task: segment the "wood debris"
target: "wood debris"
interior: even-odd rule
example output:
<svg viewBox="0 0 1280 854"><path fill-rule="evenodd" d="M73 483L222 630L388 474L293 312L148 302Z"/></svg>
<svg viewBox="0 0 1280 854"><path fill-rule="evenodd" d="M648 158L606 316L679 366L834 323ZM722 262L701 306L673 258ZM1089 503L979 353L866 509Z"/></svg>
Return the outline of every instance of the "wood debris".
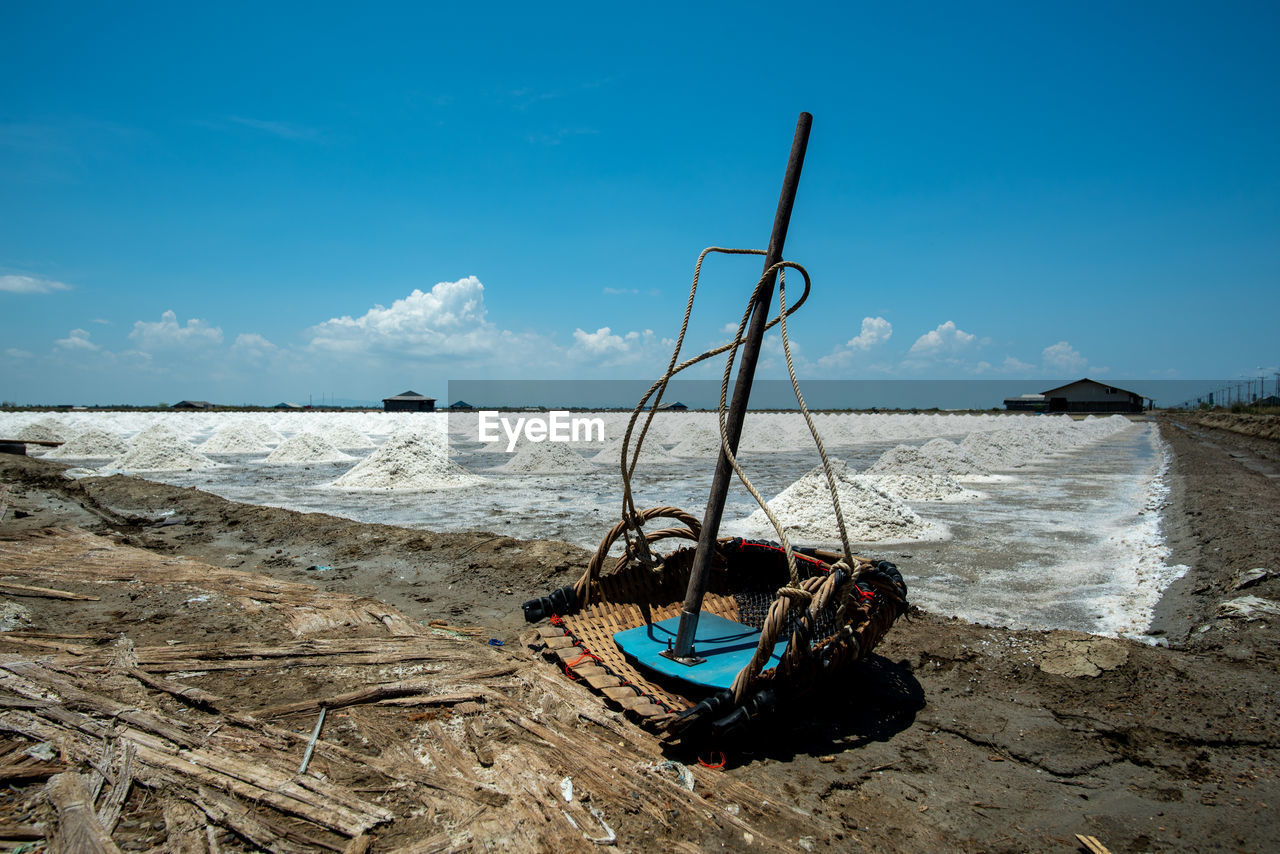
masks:
<svg viewBox="0 0 1280 854"><path fill-rule="evenodd" d="M691 793L654 769L664 759L652 739L576 685L552 677L519 647L492 647L464 629L416 624L385 604L154 554L67 528L0 544L0 571L10 578L94 589L105 599L143 585L223 595L244 617L233 640L109 642L105 634L26 632L0 654L0 757L0 775L38 787L48 778L47 824L13 824L16 830L77 850L117 851L124 842L185 852L260 849L276 853L455 850L480 845L507 850L586 850L643 831L634 843L672 848L695 826L705 846L729 844L747 834L764 846L787 851L805 828L798 818L740 782L694 767L698 791ZM575 795L567 803L558 786L570 778ZM44 744L45 760L26 753ZM84 607L69 600L48 607ZM264 640L265 626L282 634Z"/></svg>

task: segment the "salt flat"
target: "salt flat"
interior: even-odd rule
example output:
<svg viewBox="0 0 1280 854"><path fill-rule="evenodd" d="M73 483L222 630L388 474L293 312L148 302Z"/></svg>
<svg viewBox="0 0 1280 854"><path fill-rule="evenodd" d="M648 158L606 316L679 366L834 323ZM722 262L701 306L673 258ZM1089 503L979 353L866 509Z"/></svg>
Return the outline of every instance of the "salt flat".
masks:
<svg viewBox="0 0 1280 854"><path fill-rule="evenodd" d="M829 453L860 484L846 484L846 519L856 551L897 561L909 582L913 601L932 611L994 625L1072 629L1142 637L1160 593L1183 569L1170 563L1159 525L1166 452L1153 425L1115 417L1076 421L1060 416L911 414L824 414L814 417ZM518 443L477 441L478 414L298 413L26 413L0 413L0 435L37 431L66 439L97 435L130 443L130 451L113 459L60 457L87 476L100 476L145 460L132 473L166 483L199 488L233 500L437 531L487 530L520 538L557 539L592 547L621 514L622 479L614 448L626 429L626 416L615 413L581 415L602 421L605 437L577 443ZM820 489L813 501L787 506L787 490L820 462L798 414L751 413L744 432L741 459L757 490L808 536L806 544L834 545L839 540L833 513ZM674 505L701 516L714 466L716 419L711 413L662 413L656 420L632 482L637 506ZM725 510L724 535L766 536L771 532L751 496L736 482ZM924 490L945 500L907 498L892 491L925 476L953 488ZM934 465L963 458L965 474L952 478ZM857 475L875 465L878 478Z"/></svg>

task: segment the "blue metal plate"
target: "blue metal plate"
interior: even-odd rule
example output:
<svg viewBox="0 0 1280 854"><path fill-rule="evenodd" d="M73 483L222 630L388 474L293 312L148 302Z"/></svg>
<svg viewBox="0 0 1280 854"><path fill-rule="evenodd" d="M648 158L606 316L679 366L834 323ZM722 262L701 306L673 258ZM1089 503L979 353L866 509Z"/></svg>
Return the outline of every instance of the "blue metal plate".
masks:
<svg viewBox="0 0 1280 854"><path fill-rule="evenodd" d="M694 641L694 653L707 661L694 665L685 665L660 655L676 640L680 618L676 617L618 632L613 637L622 652L642 668L707 688L721 690L731 687L738 673L752 659L760 638L760 630L704 611L700 615ZM769 661L763 666L766 670L778 664L787 642L782 640L775 644Z"/></svg>

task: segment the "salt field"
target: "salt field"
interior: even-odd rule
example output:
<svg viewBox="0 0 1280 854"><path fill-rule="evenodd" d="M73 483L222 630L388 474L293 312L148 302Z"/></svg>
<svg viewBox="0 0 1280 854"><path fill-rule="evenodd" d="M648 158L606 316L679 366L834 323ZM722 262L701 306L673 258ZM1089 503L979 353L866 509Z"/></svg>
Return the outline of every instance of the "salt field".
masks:
<svg viewBox="0 0 1280 854"><path fill-rule="evenodd" d="M1079 420L1050 416L911 414L824 414L815 418L832 461L849 535L857 552L898 562L910 586L912 601L931 611L994 625L1059 628L1142 637L1162 590L1185 569L1171 564L1159 528L1167 453L1152 424L1116 417ZM105 476L122 471L173 485L192 486L233 500L439 531L480 530L522 538L560 539L591 548L620 515L622 488L618 451L627 415L596 413L605 435L576 442L481 440L477 414L394 414L370 412L194 413L0 413L0 436L65 441L47 456L73 466L69 476ZM835 545L840 537L816 451L799 414L751 413L739 455L750 478L797 543ZM632 483L637 506L676 505L700 517L714 468L717 428L714 413L664 413L655 420ZM734 483L721 534L776 538L768 521L744 488Z"/></svg>

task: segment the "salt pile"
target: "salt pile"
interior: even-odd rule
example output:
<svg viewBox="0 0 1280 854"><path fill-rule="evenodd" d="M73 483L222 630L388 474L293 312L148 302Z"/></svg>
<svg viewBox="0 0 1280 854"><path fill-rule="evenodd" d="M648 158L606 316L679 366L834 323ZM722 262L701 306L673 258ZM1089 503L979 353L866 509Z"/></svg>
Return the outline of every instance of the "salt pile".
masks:
<svg viewBox="0 0 1280 854"><path fill-rule="evenodd" d="M216 463L193 448L188 444L170 435L144 437L140 440L136 437L132 442L129 450L106 467L127 471L173 471L199 469L215 467Z"/></svg>
<svg viewBox="0 0 1280 854"><path fill-rule="evenodd" d="M227 426L219 430L211 437L199 446L199 450L204 453L235 454L250 454L265 453L269 450L266 444L261 441L249 425L241 424Z"/></svg>
<svg viewBox="0 0 1280 854"><path fill-rule="evenodd" d="M49 452L46 456L50 458L95 459L113 459L127 453L128 445L121 436L96 428L91 428L69 440L65 443Z"/></svg>
<svg viewBox="0 0 1280 854"><path fill-rule="evenodd" d="M510 460L504 464L495 468L496 471L521 474L568 474L594 472L598 469L572 449L571 445L565 442L522 443L512 455Z"/></svg>
<svg viewBox="0 0 1280 854"><path fill-rule="evenodd" d="M135 433L130 440L130 446L136 446L158 440L178 441L180 439L175 432L159 422L151 424Z"/></svg>
<svg viewBox="0 0 1280 854"><path fill-rule="evenodd" d="M961 441L960 448L981 465L991 470L1008 469L1020 467L1041 454L1041 447L1035 438L1024 431L1012 427L987 433L971 433Z"/></svg>
<svg viewBox="0 0 1280 854"><path fill-rule="evenodd" d="M326 430L321 434L338 449L361 450L372 448L373 444L364 434L346 425L337 425Z"/></svg>
<svg viewBox="0 0 1280 854"><path fill-rule="evenodd" d="M938 438L925 443L920 449L922 453L932 458L948 474L954 478L978 477L990 475L990 471L972 458L959 446L949 440Z"/></svg>
<svg viewBox="0 0 1280 854"><path fill-rule="evenodd" d="M883 453L876 463L866 470L865 474L878 475L910 474L915 475L946 475L947 471L937 460L914 447L906 445L897 445Z"/></svg>
<svg viewBox="0 0 1280 854"><path fill-rule="evenodd" d="M358 490L366 489L420 491L473 486L484 482L484 478L471 474L448 458L448 444L434 431L427 433L407 430L391 435L382 446L330 485L338 488Z"/></svg>
<svg viewBox="0 0 1280 854"><path fill-rule="evenodd" d="M661 464L671 463L671 458L658 443L647 436L642 446L639 461L640 466L646 463ZM616 465L620 464L624 435L619 435L607 443L602 450L591 458L591 461ZM632 439L628 452L628 465L635 450L635 442L638 434L638 430L632 434Z"/></svg>
<svg viewBox="0 0 1280 854"><path fill-rule="evenodd" d="M44 419L27 425L20 429L14 438L27 441L56 441L60 442L66 439L68 431L66 427L54 419Z"/></svg>
<svg viewBox="0 0 1280 854"><path fill-rule="evenodd" d="M264 423L254 421L245 425L246 432L254 439L264 445L271 446L277 445L283 440L283 436L278 432Z"/></svg>
<svg viewBox="0 0 1280 854"><path fill-rule="evenodd" d="M782 453L798 451L813 446L813 440L807 425L799 415L786 415L770 414L745 421L738 448L742 451L761 453Z"/></svg>
<svg viewBox="0 0 1280 854"><path fill-rule="evenodd" d="M976 497L977 493L966 490L956 482L938 460L911 446L899 445L884 452L877 462L865 472L865 476L873 479L876 485L889 494L907 501L936 501L955 500L962 497Z"/></svg>
<svg viewBox="0 0 1280 854"><path fill-rule="evenodd" d="M334 462L353 459L350 455L344 453L324 438L314 433L301 432L281 442L279 446L267 456L266 462L284 464L322 462Z"/></svg>
<svg viewBox="0 0 1280 854"><path fill-rule="evenodd" d="M718 431L699 427L683 433L668 453L672 456L686 458L717 458L721 449L721 440Z"/></svg>
<svg viewBox="0 0 1280 854"><path fill-rule="evenodd" d="M869 479L855 475L846 464L834 460L831 465L842 510L850 539L861 542L896 542L939 538L945 534L945 529L922 519L908 507L879 488ZM822 467L817 465L767 504L784 526L790 538L807 543L834 543L841 539L826 477ZM754 536L771 536L773 528L763 510L757 510L739 526Z"/></svg>
<svg viewBox="0 0 1280 854"><path fill-rule="evenodd" d="M953 478L945 474L893 473L887 474L865 475L886 493L908 502L925 501L954 501L979 497L979 493L964 488Z"/></svg>

